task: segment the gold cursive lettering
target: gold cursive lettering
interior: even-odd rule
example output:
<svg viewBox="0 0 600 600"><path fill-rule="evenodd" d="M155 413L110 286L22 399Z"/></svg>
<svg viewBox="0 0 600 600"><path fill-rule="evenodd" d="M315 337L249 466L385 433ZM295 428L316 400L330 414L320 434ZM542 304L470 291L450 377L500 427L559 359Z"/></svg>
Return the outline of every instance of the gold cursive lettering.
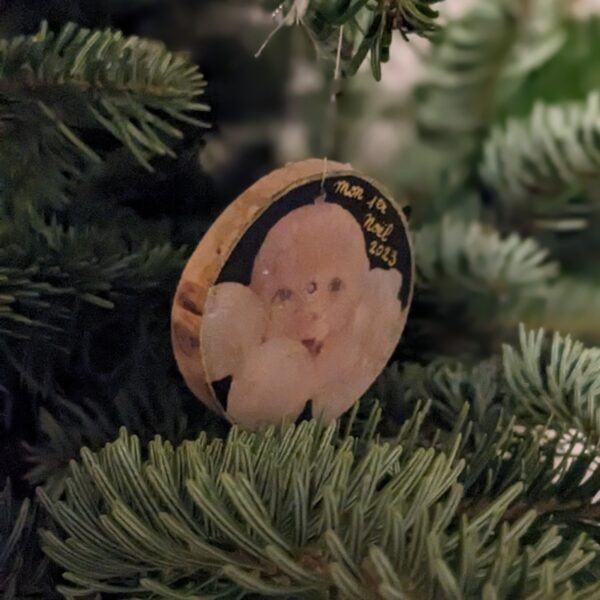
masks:
<svg viewBox="0 0 600 600"><path fill-rule="evenodd" d="M360 186L356 185L352 185L346 180L340 180L335 183L335 191L339 193L348 198L355 199L362 201L364 198L364 189Z"/></svg>
<svg viewBox="0 0 600 600"><path fill-rule="evenodd" d="M382 214L386 215L387 205L385 200L379 196L375 195L373 198L366 203L368 207L372 210L376 210Z"/></svg>
<svg viewBox="0 0 600 600"><path fill-rule="evenodd" d="M365 217L363 228L370 233L374 234L378 239L386 243L394 230L394 224L389 222L389 224L378 221L376 217L372 213L368 213Z"/></svg>
<svg viewBox="0 0 600 600"><path fill-rule="evenodd" d="M382 244L377 241L372 241L369 246L369 254L377 257L382 259L388 266L393 267L397 265L398 259L398 255L397 251L389 246Z"/></svg>

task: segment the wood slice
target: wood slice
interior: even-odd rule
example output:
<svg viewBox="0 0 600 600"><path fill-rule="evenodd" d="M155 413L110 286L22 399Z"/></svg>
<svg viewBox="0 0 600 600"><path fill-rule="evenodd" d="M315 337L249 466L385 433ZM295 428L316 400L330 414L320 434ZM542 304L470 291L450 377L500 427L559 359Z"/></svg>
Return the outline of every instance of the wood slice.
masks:
<svg viewBox="0 0 600 600"><path fill-rule="evenodd" d="M259 180L226 209L202 239L185 268L174 299L172 314L172 342L177 364L189 388L199 399L234 423L249 429L305 414L331 420L342 414L366 391L388 361L402 333L413 293L414 271L413 255L404 214L377 183L356 174L349 165L314 159L288 165Z"/></svg>

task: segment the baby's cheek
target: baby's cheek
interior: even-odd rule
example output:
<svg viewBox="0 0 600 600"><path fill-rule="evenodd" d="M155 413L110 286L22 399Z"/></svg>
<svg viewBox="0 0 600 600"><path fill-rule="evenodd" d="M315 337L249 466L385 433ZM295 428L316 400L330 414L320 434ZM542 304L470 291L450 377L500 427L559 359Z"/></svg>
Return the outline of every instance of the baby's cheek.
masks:
<svg viewBox="0 0 600 600"><path fill-rule="evenodd" d="M326 325L323 335L328 336L334 335L347 328L354 316L356 310L361 298L361 293L357 290L350 290L346 288L335 292L327 290L320 300L318 311L323 321Z"/></svg>
<svg viewBox="0 0 600 600"><path fill-rule="evenodd" d="M388 299L397 299L401 290L403 281L402 274L395 269L374 269L369 272L367 279L367 288L381 300L386 303ZM392 302L387 304L392 307Z"/></svg>
<svg viewBox="0 0 600 600"><path fill-rule="evenodd" d="M297 337L298 322L297 317L298 307L298 303L295 299L291 299L284 302L270 302L267 304L268 308L268 319L266 333L266 338L271 339L277 337L285 337L293 339Z"/></svg>
<svg viewBox="0 0 600 600"><path fill-rule="evenodd" d="M316 382L321 386L332 380L344 379L359 363L362 352L360 345L360 341L356 336L352 327L346 327L334 333L327 337L323 344L321 351L314 361Z"/></svg>
<svg viewBox="0 0 600 600"><path fill-rule="evenodd" d="M282 337L285 337L293 339L296 337L296 321L293 315L289 313L280 311L272 311L267 326L266 335L267 339Z"/></svg>
<svg viewBox="0 0 600 600"><path fill-rule="evenodd" d="M299 341L310 339L322 340L330 330L330 325L327 318L327 308L317 302L303 301L290 301L281 306L273 306L270 312L267 333L267 338L285 337Z"/></svg>
<svg viewBox="0 0 600 600"><path fill-rule="evenodd" d="M330 320L332 327L332 332L336 332L347 327L354 315L360 302L360 294L350 294L342 293L331 300L328 307L329 320Z"/></svg>
<svg viewBox="0 0 600 600"><path fill-rule="evenodd" d="M402 306L398 298L401 285L401 277L397 271L376 269L370 273L371 286L363 299L354 324L356 335L360 342L375 362L385 362L394 349L403 327ZM381 369L385 365L381 364Z"/></svg>
<svg viewBox="0 0 600 600"><path fill-rule="evenodd" d="M343 413L366 392L376 374L371 367L369 357L352 327L350 327L332 336L315 362L316 369L315 390L313 397L313 416L322 418L327 422L338 417Z"/></svg>

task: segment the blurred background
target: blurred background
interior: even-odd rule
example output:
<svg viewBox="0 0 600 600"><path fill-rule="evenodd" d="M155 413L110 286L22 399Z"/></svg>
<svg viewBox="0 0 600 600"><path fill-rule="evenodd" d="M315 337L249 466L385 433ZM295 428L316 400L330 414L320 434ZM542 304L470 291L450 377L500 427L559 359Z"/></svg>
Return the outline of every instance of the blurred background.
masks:
<svg viewBox="0 0 600 600"><path fill-rule="evenodd" d="M259 57L254 56L280 21L281 12L265 10L266 2L255 0L85 0L0 0L0 34L4 36L36 32L43 18L54 28L71 20L90 27L115 26L127 34L145 36L162 40L172 49L187 52L200 66L208 82L207 101L212 108L211 119L213 126L196 158L209 178L201 189L207 207L222 207L261 175L282 163L326 154L338 160L352 162L358 169L380 178L392 189L400 190L408 174L399 161L405 160L414 140L418 97L413 92L423 79L431 49L429 41L413 36L408 44L397 33L390 61L384 65L381 83L375 83L366 61L356 77L345 80L340 84L335 119L330 104L334 64L331 56L316 46L307 29L302 27L284 27L270 41ZM478 2L471 0L446 0L437 7L445 19L460 16ZM583 18L600 10L600 0L566 0L571 13ZM193 177L194 182L172 181L162 186L149 182L157 206L161 205L161 190L181 194L186 184L202 185ZM119 190L124 194L145 195L136 180L135 190Z"/></svg>
<svg viewBox="0 0 600 600"><path fill-rule="evenodd" d="M206 204L212 206L226 204L258 177L279 164L312 156L322 156L325 150L335 159L346 161L393 186L394 172L404 147L411 142L413 100L410 92L423 75L423 63L429 51L429 42L415 36L409 44L397 39L389 63L384 65L382 82L375 84L367 64L363 65L359 75L342 83L337 104L337 118L333 121L330 102L333 61L320 53L303 27L282 28L257 59L255 54L278 23L276 15L264 9L264 3L257 0L111 0L0 0L0 33L4 36L36 32L43 18L54 28L71 20L90 27L114 26L127 33L164 40L171 49L188 52L199 65L208 82L207 100L211 107L212 131L198 156L204 171L211 174L210 190L202 189L202 193L216 194ZM467 9L473 0L445 0L440 9L444 15L457 15ZM153 196L160 195L160 188L152 182ZM178 182L176 190L185 184Z"/></svg>
<svg viewBox="0 0 600 600"><path fill-rule="evenodd" d="M54 27L71 20L90 27L114 26L127 33L164 40L171 49L189 52L208 80L207 100L212 108L211 119L213 127L197 157L210 179L201 190L207 207L222 207L257 178L280 163L326 154L335 159L352 162L357 168L383 180L391 189L402 189L401 179L408 175L399 162L405 159L414 140L416 97L412 92L423 78L430 51L430 42L415 36L407 44L397 35L389 63L383 66L382 82L375 83L366 62L355 78L342 81L338 95L337 117L333 119L329 100L332 90L331 80L334 67L331 55L323 54L304 27L284 27L272 39L257 59L255 54L278 23L278 14L264 9L266 3L255 0L112 0L0 0L0 33L5 36L35 32L44 18ZM473 0L444 0L438 8L445 18L460 16L477 2ZM567 0L574 14L584 17L600 9L600 0ZM187 182L171 181L163 186L150 183L156 206L161 204L161 190L181 194ZM130 189L120 192L145 195L136 180L137 193Z"/></svg>

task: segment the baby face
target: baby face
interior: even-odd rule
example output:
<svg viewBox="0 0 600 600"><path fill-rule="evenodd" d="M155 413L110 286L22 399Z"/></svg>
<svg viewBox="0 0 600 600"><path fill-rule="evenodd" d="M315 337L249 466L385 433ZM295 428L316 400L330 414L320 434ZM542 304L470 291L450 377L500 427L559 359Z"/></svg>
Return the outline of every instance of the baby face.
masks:
<svg viewBox="0 0 600 600"><path fill-rule="evenodd" d="M325 203L297 208L278 222L269 232L256 258L250 286L263 301L268 314L267 338L284 337L299 341L314 355L318 355L329 338L344 328L351 319L363 295L369 268L362 230L350 213L338 205Z"/></svg>

